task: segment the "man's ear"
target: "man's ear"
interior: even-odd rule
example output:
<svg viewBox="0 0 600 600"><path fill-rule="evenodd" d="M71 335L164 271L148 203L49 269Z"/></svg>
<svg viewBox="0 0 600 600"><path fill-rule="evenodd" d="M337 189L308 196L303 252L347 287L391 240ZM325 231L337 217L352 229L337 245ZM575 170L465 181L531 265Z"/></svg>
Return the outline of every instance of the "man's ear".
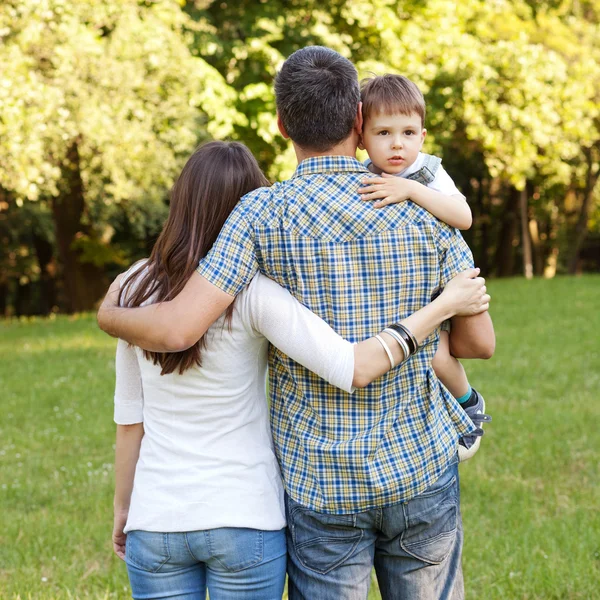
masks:
<svg viewBox="0 0 600 600"><path fill-rule="evenodd" d="M362 136L363 123L362 106L362 102L358 103L357 113L354 126L355 130L359 136Z"/></svg>
<svg viewBox="0 0 600 600"><path fill-rule="evenodd" d="M282 121L279 113L277 111L277 125L280 132L284 139L290 139L290 137Z"/></svg>

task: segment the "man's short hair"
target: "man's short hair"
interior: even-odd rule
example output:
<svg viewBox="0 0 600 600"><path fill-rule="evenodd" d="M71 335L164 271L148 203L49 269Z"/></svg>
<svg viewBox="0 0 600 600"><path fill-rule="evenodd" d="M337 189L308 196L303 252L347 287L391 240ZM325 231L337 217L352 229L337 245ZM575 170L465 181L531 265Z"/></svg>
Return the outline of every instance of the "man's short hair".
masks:
<svg viewBox="0 0 600 600"><path fill-rule="evenodd" d="M392 74L386 74L381 76L375 76L361 81L361 94L363 118L365 122L371 116L378 114L397 114L410 115L416 112L421 118L422 126L424 126L426 109L423 95L414 82L404 76Z"/></svg>
<svg viewBox="0 0 600 600"><path fill-rule="evenodd" d="M275 80L275 89L277 109L282 123L293 142L302 148L321 152L325 152L345 140L351 133L355 123L360 96L357 72L354 66L350 61L331 49L320 46L309 46L295 52L287 58Z"/></svg>

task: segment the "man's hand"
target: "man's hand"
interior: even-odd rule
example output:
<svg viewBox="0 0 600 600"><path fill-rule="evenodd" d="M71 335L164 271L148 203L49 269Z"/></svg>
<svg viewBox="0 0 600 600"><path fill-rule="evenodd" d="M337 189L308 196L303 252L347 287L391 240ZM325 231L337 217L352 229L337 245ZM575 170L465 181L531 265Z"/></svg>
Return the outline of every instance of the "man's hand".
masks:
<svg viewBox="0 0 600 600"><path fill-rule="evenodd" d="M100 328L101 329L110 335L114 335L110 327L110 313L118 307L118 302L121 285L121 281L123 277L124 273L120 273L111 284L99 308L97 315L97 321Z"/></svg>
<svg viewBox="0 0 600 600"><path fill-rule="evenodd" d="M411 198L415 190L415 185L422 185L417 182L392 175L383 172L380 177L369 178L361 180L364 187L358 188L358 193L362 195L362 200L369 201L375 200L374 207L379 208L390 204L403 202Z"/></svg>
<svg viewBox="0 0 600 600"><path fill-rule="evenodd" d="M125 273L120 273L113 281L110 286L104 299L100 307L99 312L107 307L109 309L118 306L118 299L121 286L121 282L123 277Z"/></svg>

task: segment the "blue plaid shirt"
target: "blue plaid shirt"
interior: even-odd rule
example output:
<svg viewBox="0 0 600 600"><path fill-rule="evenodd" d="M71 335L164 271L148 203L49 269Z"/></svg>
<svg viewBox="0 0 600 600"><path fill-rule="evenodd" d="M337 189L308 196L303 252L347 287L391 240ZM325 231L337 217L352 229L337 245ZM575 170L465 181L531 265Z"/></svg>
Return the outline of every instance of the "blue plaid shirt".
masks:
<svg viewBox="0 0 600 600"><path fill-rule="evenodd" d="M372 175L360 162L350 157L326 156L303 160L290 180L245 195L232 213L210 253L199 263L198 272L227 293L236 295L259 270L280 284L348 340L357 342L376 334L391 323L399 321L429 303L433 291L473 264L470 250L458 231L449 227L410 201L376 210L356 193L362 178ZM473 424L435 376L430 364L440 336L436 330L416 355L352 396L332 386L271 346L269 354L272 431L286 489L294 500L314 510L327 513L353 513L405 501L425 490L442 474L457 451L457 438L473 430Z"/></svg>

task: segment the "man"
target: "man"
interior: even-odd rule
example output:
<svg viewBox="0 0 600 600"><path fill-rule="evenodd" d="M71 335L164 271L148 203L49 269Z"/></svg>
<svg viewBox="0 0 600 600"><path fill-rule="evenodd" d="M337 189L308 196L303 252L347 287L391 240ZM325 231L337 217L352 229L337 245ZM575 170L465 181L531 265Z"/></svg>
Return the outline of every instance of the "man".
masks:
<svg viewBox="0 0 600 600"><path fill-rule="evenodd" d="M279 130L293 142L299 165L292 179L246 195L227 221L218 240L180 295L169 303L133 309L118 309L109 297L99 312L99 325L107 332L149 350L177 351L193 345L259 269L285 287L347 339L357 341L374 334L428 303L433 292L473 264L470 251L458 233L411 202L376 210L356 193L368 171L355 157L362 121L357 71L349 61L330 49L310 46L289 56L275 82ZM371 567L375 565L383 598L463 598L461 560L462 538L456 457L458 437L473 432L473 424L435 377L430 365L438 340L434 335L409 361L351 396L330 386L272 347L270 353L271 416L274 440L287 491L289 599L334 600L367 598ZM453 351L459 356L488 358L494 351L494 333L488 313L473 317L453 319Z"/></svg>

